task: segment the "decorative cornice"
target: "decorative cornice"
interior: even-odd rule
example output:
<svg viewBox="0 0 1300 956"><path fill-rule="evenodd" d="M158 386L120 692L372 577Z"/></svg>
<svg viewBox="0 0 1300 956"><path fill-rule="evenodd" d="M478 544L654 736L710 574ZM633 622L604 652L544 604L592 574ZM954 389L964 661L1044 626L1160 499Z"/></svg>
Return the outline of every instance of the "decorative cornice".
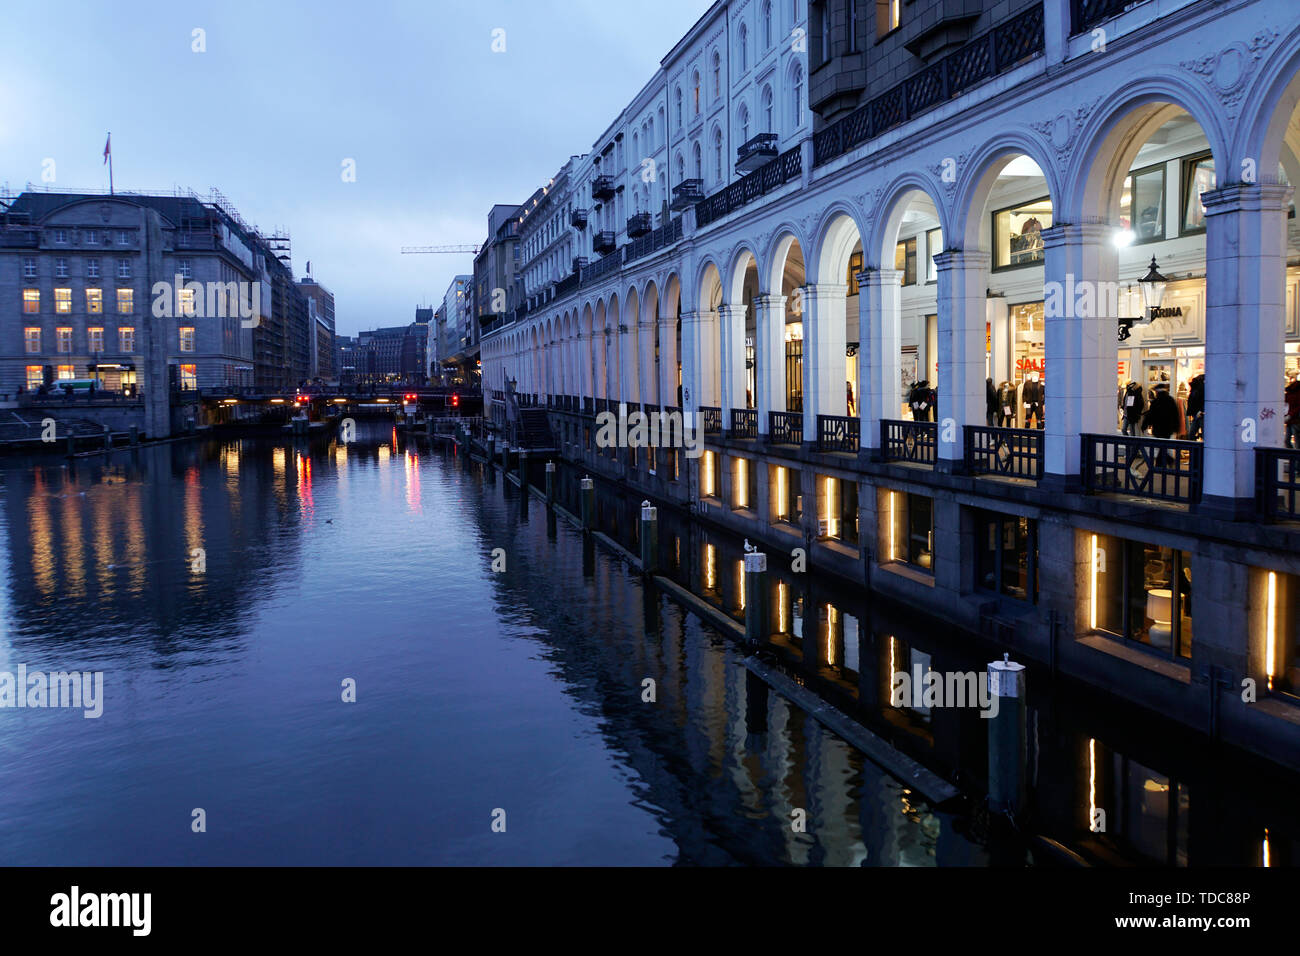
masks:
<svg viewBox="0 0 1300 956"><path fill-rule="evenodd" d="M1278 32L1266 27L1256 33L1248 43L1239 41L1231 43L1215 53L1180 62L1183 68L1200 77L1216 94L1224 105L1228 117L1235 118L1252 76L1263 53L1279 36Z"/></svg>

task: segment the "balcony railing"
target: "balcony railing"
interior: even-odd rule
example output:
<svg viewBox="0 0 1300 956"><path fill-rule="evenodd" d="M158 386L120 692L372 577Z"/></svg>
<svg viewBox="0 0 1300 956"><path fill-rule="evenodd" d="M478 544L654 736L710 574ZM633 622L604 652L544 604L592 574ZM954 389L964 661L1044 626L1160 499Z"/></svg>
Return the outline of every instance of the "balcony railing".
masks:
<svg viewBox="0 0 1300 956"><path fill-rule="evenodd" d="M763 165L778 155L778 135L774 133L760 133L738 148L736 170L743 172L749 172Z"/></svg>
<svg viewBox="0 0 1300 956"><path fill-rule="evenodd" d="M623 247L623 262L626 264L644 256L650 254L681 240L682 236L682 222L681 217L677 217L667 224L652 232L637 238Z"/></svg>
<svg viewBox="0 0 1300 956"><path fill-rule="evenodd" d="M694 205L704 198L703 183L702 179L686 179L673 188L673 197L670 206L672 211L681 211Z"/></svg>
<svg viewBox="0 0 1300 956"><path fill-rule="evenodd" d="M813 141L814 166L822 165L892 128L963 93L977 84L1009 70L1027 58L1041 53L1044 46L1043 6L1039 4L1002 23L925 69L876 97L864 106L816 134Z"/></svg>
<svg viewBox="0 0 1300 956"><path fill-rule="evenodd" d="M601 175L595 177L592 181L592 196L598 199L605 199L612 198L616 193L614 178L609 175Z"/></svg>
<svg viewBox="0 0 1300 956"><path fill-rule="evenodd" d="M627 220L626 234L631 238L639 237L650 232L652 228L652 219L651 214L647 212L635 214Z"/></svg>
<svg viewBox="0 0 1300 956"><path fill-rule="evenodd" d="M593 238L593 250L598 253L603 254L607 254L614 251L616 247L616 238L615 233L611 230L605 230L594 233Z"/></svg>
<svg viewBox="0 0 1300 956"><path fill-rule="evenodd" d="M697 225L702 227L754 201L769 192L790 181L799 179L802 173L802 159L800 149L796 147L696 204Z"/></svg>
<svg viewBox="0 0 1300 956"><path fill-rule="evenodd" d="M859 417L818 415L818 450L825 452L842 452L857 453L860 443L860 421Z"/></svg>
<svg viewBox="0 0 1300 956"><path fill-rule="evenodd" d="M1261 516L1275 520L1300 520L1300 449L1260 448L1256 450L1256 478L1258 505Z"/></svg>
<svg viewBox="0 0 1300 956"><path fill-rule="evenodd" d="M801 412L769 411L769 442L776 444L787 444L798 445L802 444L803 428L803 416Z"/></svg>
<svg viewBox="0 0 1300 956"><path fill-rule="evenodd" d="M1044 451L1043 430L990 427L967 425L964 430L965 443L964 460L966 471L971 474L990 474L1038 481L1042 476Z"/></svg>
<svg viewBox="0 0 1300 956"><path fill-rule="evenodd" d="M757 411L753 409L731 409L731 435L736 438L757 439Z"/></svg>
<svg viewBox="0 0 1300 956"><path fill-rule="evenodd" d="M1201 497L1203 470L1203 445L1195 441L1109 435L1083 434L1081 438L1081 464L1083 488L1088 492L1110 492L1186 504L1197 504Z"/></svg>
<svg viewBox="0 0 1300 956"><path fill-rule="evenodd" d="M590 282L597 280L611 272L617 270L621 265L620 257L613 255L607 255L594 262L581 268L581 274L580 284L585 285Z"/></svg>
<svg viewBox="0 0 1300 956"><path fill-rule="evenodd" d="M936 460L937 442L937 422L897 420L882 419L881 424L881 452L883 461L899 461L933 466Z"/></svg>
<svg viewBox="0 0 1300 956"><path fill-rule="evenodd" d="M1072 0L1071 4L1072 24L1071 35L1085 32L1104 20L1117 15L1127 9L1138 5L1141 0Z"/></svg>
<svg viewBox="0 0 1300 956"><path fill-rule="evenodd" d="M571 225L576 228L581 229L585 228L588 222L588 210L584 208L574 208L571 212Z"/></svg>
<svg viewBox="0 0 1300 956"><path fill-rule="evenodd" d="M705 434L720 434L721 430L721 409L717 407L701 406L699 409L700 422Z"/></svg>

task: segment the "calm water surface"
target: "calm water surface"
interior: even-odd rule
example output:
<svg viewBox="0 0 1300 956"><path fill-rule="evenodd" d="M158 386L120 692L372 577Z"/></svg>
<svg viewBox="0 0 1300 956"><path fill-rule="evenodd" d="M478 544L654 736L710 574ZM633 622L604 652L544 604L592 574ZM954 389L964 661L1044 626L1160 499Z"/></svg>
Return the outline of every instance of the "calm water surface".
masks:
<svg viewBox="0 0 1300 956"><path fill-rule="evenodd" d="M5 461L0 520L0 669L104 671L104 714L91 720L75 710L0 709L0 864L746 864L917 865L983 863L986 855L934 809L801 712L771 694L756 719L739 653L698 620L659 596L648 616L641 583L618 561L533 504L523 508L516 487L378 426L347 447L328 442L213 441L123 451L70 463L59 457ZM640 700L645 677L657 681L657 703ZM807 811L807 834L789 826L794 809ZM206 811L207 832L191 832L193 809ZM356 703L342 702L342 681L356 680ZM496 809L505 810L506 833L491 832ZM495 548L504 549L506 571L491 570Z"/></svg>

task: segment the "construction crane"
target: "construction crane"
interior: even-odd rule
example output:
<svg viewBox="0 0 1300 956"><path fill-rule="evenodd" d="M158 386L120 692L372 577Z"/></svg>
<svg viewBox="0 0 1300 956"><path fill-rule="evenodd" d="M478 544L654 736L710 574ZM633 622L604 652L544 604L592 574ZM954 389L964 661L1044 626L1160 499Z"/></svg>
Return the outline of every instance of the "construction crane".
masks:
<svg viewBox="0 0 1300 956"><path fill-rule="evenodd" d="M429 254L444 253L461 254L465 253L478 254L479 246L472 244L461 244L459 245L422 246L405 246L401 248L401 254Z"/></svg>

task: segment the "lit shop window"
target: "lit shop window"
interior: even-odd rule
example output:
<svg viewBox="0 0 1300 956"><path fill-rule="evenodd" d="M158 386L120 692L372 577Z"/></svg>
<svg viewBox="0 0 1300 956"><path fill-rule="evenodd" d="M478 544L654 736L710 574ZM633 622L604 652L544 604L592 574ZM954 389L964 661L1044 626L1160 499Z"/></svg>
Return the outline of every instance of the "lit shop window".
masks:
<svg viewBox="0 0 1300 956"><path fill-rule="evenodd" d="M1134 244L1163 239L1165 235L1165 164L1160 164L1133 171L1126 177L1121 195L1119 215L1121 229L1131 232Z"/></svg>
<svg viewBox="0 0 1300 956"><path fill-rule="evenodd" d="M825 476L818 476L820 497L819 506L819 537L836 539L855 545L858 540L858 488L856 482Z"/></svg>
<svg viewBox="0 0 1300 956"><path fill-rule="evenodd" d="M896 562L909 565L932 573L934 560L933 553L934 526L933 519L933 499L922 495L881 488L878 493L878 509L882 519L879 523L882 531L881 552L884 556L881 563Z"/></svg>
<svg viewBox="0 0 1300 956"><path fill-rule="evenodd" d="M1041 262L1044 257L1044 246L1041 233L1052 226L1052 207L1050 198L1044 197L1015 207L1004 208L993 213L994 268L1004 268L1031 265Z"/></svg>
<svg viewBox="0 0 1300 956"><path fill-rule="evenodd" d="M1269 690L1300 699L1300 576L1268 571L1265 575L1264 585L1266 657L1265 661Z"/></svg>
<svg viewBox="0 0 1300 956"><path fill-rule="evenodd" d="M24 329L24 335L25 351L29 354L36 354L41 352L41 338L42 330L37 327L29 327Z"/></svg>
<svg viewBox="0 0 1300 956"><path fill-rule="evenodd" d="M26 387L30 390L39 389L44 383L44 367L39 365L28 365L26 368Z"/></svg>
<svg viewBox="0 0 1300 956"><path fill-rule="evenodd" d="M54 292L55 312L59 314L67 314L71 312L72 298L72 292L70 288L55 288Z"/></svg>
<svg viewBox="0 0 1300 956"><path fill-rule="evenodd" d="M56 329L56 334L57 352L66 354L72 352L72 338L73 330L69 327L60 327Z"/></svg>
<svg viewBox="0 0 1300 956"><path fill-rule="evenodd" d="M717 456L712 450L705 450L700 459L700 483L702 496L708 497L716 495L717 483Z"/></svg>
<svg viewBox="0 0 1300 956"><path fill-rule="evenodd" d="M23 294L23 310L25 314L38 314L40 311L40 294L39 290L33 289L24 289Z"/></svg>
<svg viewBox="0 0 1300 956"><path fill-rule="evenodd" d="M102 290L98 288L86 288L86 312L96 314L102 313L103 307Z"/></svg>
<svg viewBox="0 0 1300 956"><path fill-rule="evenodd" d="M75 378L75 370L73 365L59 365L57 368L57 380L62 381L71 380Z"/></svg>
<svg viewBox="0 0 1300 956"><path fill-rule="evenodd" d="M1213 158L1210 154L1184 159L1182 181L1182 232L1187 233L1205 230L1205 208L1201 200L1201 193L1216 189L1216 173Z"/></svg>
<svg viewBox="0 0 1300 956"><path fill-rule="evenodd" d="M981 511L976 513L977 529L977 584L980 588L1019 600L1034 602L1037 597L1037 521L1021 516L1014 516Z"/></svg>
<svg viewBox="0 0 1300 956"><path fill-rule="evenodd" d="M748 509L753 507L757 499L757 470L753 462L743 457L738 456L733 458L732 483L733 509Z"/></svg>
<svg viewBox="0 0 1300 956"><path fill-rule="evenodd" d="M1091 552L1089 622L1090 629L1114 635L1170 658L1190 658L1192 645L1193 584L1190 556L1185 551L1104 535L1087 535Z"/></svg>
<svg viewBox="0 0 1300 956"><path fill-rule="evenodd" d="M902 285L907 286L917 284L917 241L914 237L897 243L895 259L895 269L902 273Z"/></svg>
<svg viewBox="0 0 1300 956"><path fill-rule="evenodd" d="M776 520L797 523L801 520L802 514L801 472L797 469L793 469L782 466L769 466L769 484L772 496L771 509Z"/></svg>

